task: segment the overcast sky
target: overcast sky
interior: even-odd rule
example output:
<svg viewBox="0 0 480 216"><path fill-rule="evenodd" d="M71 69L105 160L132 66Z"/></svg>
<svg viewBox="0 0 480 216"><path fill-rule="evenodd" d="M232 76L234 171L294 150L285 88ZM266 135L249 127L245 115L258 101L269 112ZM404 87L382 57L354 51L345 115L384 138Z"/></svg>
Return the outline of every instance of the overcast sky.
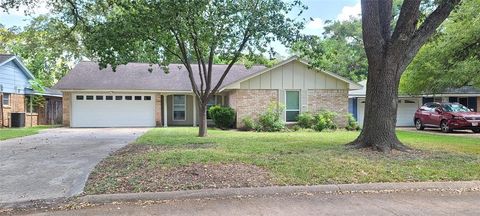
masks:
<svg viewBox="0 0 480 216"><path fill-rule="evenodd" d="M323 32L324 22L327 20L345 20L352 16L358 16L360 13L360 0L303 0L303 2L310 8L301 15L308 20L304 33L315 35L319 35ZM0 10L0 23L6 27L23 26L27 24L30 18L23 14L24 9L21 8L19 11L12 11L8 14ZM288 55L286 48L279 44L274 44L274 47L277 52L284 56ZM41 5L35 9L35 15L48 13L48 9L45 5Z"/></svg>

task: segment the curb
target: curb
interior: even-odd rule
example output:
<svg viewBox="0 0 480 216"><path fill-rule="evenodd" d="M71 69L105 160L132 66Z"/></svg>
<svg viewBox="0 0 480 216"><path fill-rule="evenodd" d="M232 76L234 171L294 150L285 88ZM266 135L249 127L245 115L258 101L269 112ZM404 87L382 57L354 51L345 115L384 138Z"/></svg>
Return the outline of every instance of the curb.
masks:
<svg viewBox="0 0 480 216"><path fill-rule="evenodd" d="M174 200L205 199L219 199L232 198L293 195L333 194L375 193L415 192L455 192L459 193L463 192L480 191L480 181L463 181L459 182L429 182L407 183L380 183L358 184L340 184L328 185L306 186L279 186L252 188L238 188L216 189L206 189L187 191L157 192L134 193L114 194L89 195L78 197L77 201L85 203L97 204L101 204L117 202L159 201Z"/></svg>

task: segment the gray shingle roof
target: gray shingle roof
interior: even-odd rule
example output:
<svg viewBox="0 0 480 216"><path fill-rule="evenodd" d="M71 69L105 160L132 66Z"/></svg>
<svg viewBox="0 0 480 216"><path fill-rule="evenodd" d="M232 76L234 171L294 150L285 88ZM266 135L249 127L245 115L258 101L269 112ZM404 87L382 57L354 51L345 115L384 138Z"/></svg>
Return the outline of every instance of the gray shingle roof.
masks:
<svg viewBox="0 0 480 216"><path fill-rule="evenodd" d="M151 65L144 63L129 63L125 65L118 66L115 73L110 67L100 70L97 62L80 62L64 77L52 88L63 90L143 90L166 91L191 91L191 85L188 76L188 72L182 64L173 64L169 65L169 73L167 74L157 65ZM234 65L224 81L222 87L235 82L253 74L258 73L266 68L263 66L254 66L247 68L243 65ZM212 83L216 83L228 65L213 65L212 76ZM198 86L200 84L197 65L192 65ZM149 68L153 69L150 73Z"/></svg>
<svg viewBox="0 0 480 216"><path fill-rule="evenodd" d="M15 55L9 54L0 54L0 64L4 63L6 61L14 56Z"/></svg>

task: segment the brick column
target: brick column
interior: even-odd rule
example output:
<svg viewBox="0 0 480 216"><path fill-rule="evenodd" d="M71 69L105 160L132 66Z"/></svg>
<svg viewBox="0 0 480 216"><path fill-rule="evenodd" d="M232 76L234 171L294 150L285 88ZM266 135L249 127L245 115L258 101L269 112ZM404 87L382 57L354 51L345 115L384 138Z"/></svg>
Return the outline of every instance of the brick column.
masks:
<svg viewBox="0 0 480 216"><path fill-rule="evenodd" d="M163 125L162 120L162 98L160 93L156 93L158 94L155 94L155 118L156 126L159 127Z"/></svg>
<svg viewBox="0 0 480 216"><path fill-rule="evenodd" d="M62 104L63 106L63 126L68 127L70 127L70 122L71 104L71 98L72 94L69 92L63 92L63 100Z"/></svg>

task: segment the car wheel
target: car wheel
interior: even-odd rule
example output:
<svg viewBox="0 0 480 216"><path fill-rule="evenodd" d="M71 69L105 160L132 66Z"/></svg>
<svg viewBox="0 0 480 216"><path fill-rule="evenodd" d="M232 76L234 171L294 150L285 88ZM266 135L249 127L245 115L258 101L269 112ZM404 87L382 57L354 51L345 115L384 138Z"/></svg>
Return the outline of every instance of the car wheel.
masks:
<svg viewBox="0 0 480 216"><path fill-rule="evenodd" d="M424 126L420 119L416 119L415 122L415 126L417 130L424 130L425 127Z"/></svg>
<svg viewBox="0 0 480 216"><path fill-rule="evenodd" d="M475 133L480 133L480 128L476 128L478 129L473 129L471 130Z"/></svg>
<svg viewBox="0 0 480 216"><path fill-rule="evenodd" d="M448 125L447 121L443 120L440 125L441 131L445 133L448 133L452 131Z"/></svg>

